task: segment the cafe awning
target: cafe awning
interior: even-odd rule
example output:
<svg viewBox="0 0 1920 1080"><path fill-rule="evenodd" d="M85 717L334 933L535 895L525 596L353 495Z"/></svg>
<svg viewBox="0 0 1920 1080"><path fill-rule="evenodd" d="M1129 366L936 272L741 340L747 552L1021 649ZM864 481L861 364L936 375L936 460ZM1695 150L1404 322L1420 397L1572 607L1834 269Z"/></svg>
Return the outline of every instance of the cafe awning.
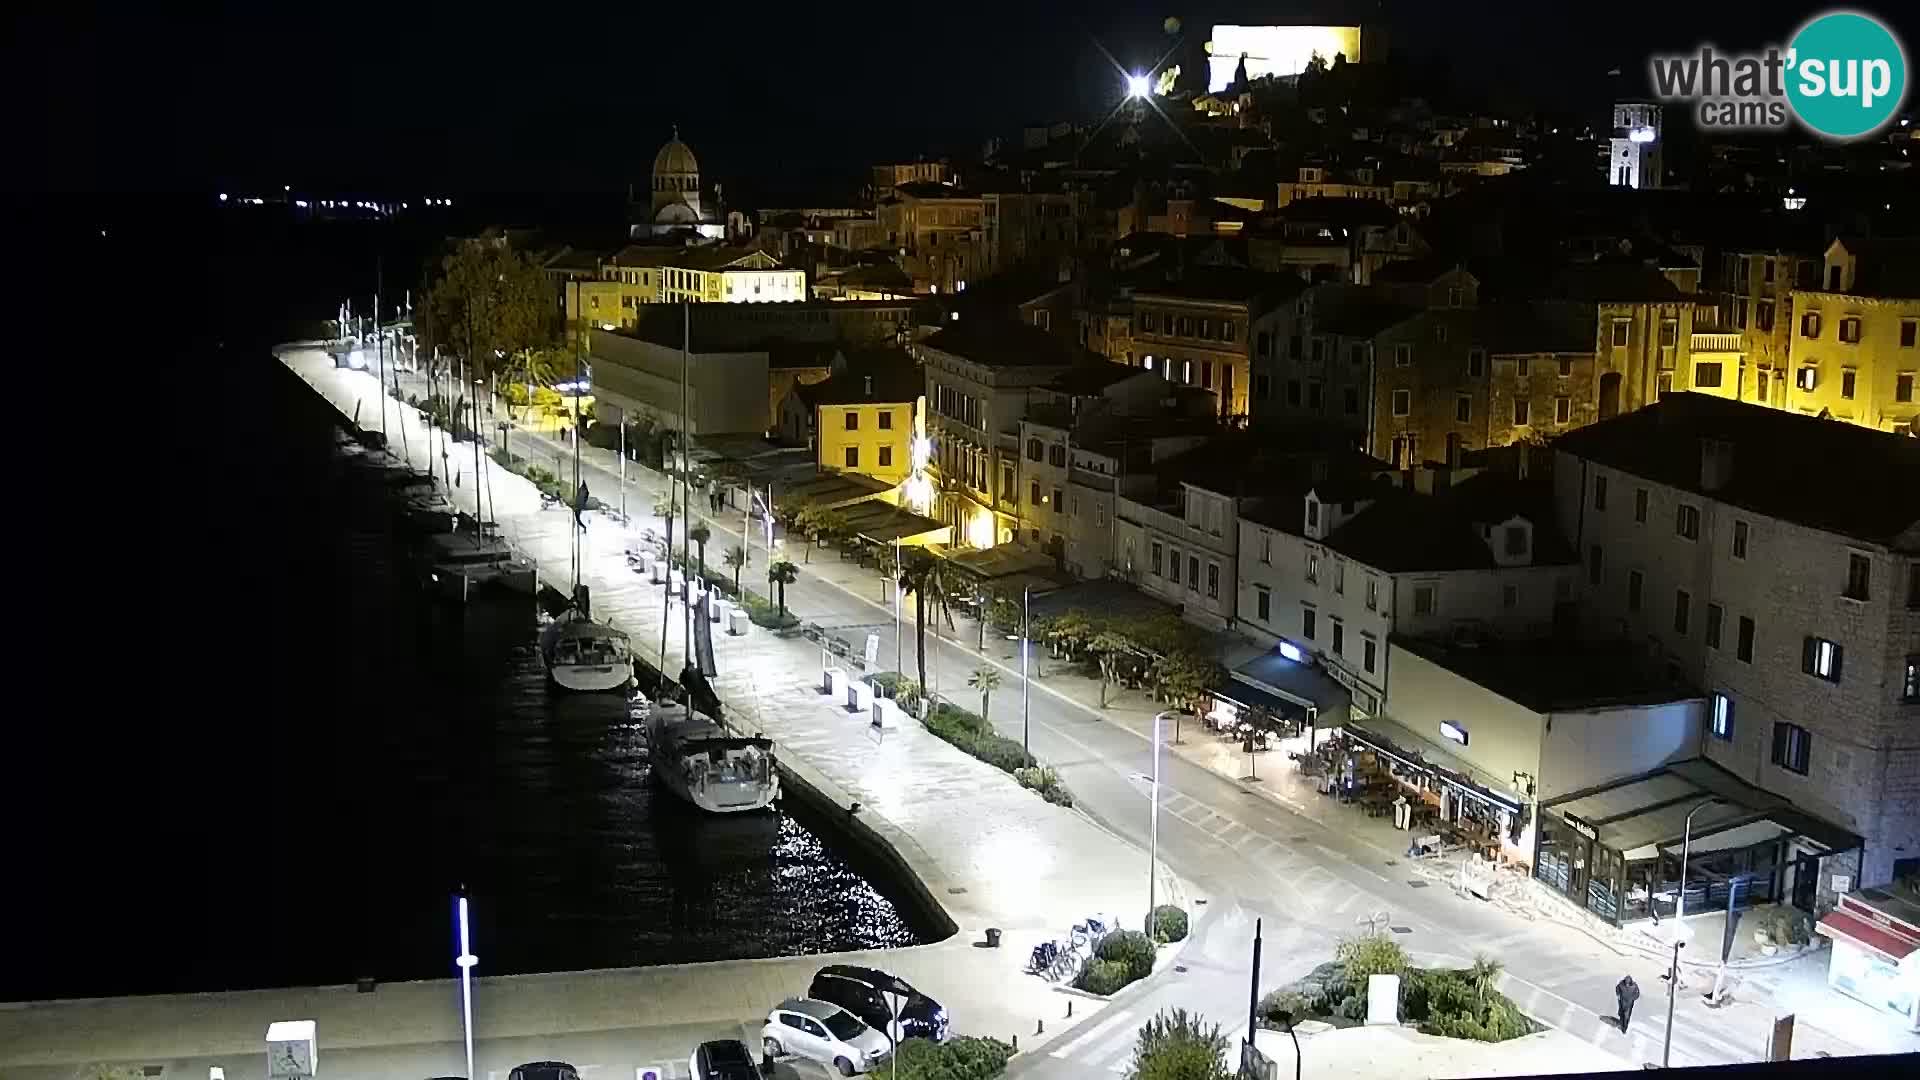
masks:
<svg viewBox="0 0 1920 1080"><path fill-rule="evenodd" d="M1920 948L1920 944L1896 934L1848 911L1836 910L1822 918L1816 926L1816 932L1835 940L1847 940L1879 956L1892 964L1898 965Z"/></svg>
<svg viewBox="0 0 1920 1080"><path fill-rule="evenodd" d="M1291 660L1276 650L1242 664L1230 673L1233 680L1245 683L1291 705L1288 714L1301 714L1312 708L1316 725L1321 728L1333 728L1345 724L1350 713L1351 696L1347 689L1316 666Z"/></svg>
<svg viewBox="0 0 1920 1080"><path fill-rule="evenodd" d="M1796 835L1834 854L1859 847L1860 836L1807 814L1779 796L1748 784L1703 757L1675 762L1655 771L1562 795L1543 804L1543 809L1563 818L1576 820L1593 829L1596 841L1631 861L1654 858L1663 852L1676 856L1689 837L1692 854L1752 847ZM1693 815L1689 834L1688 814Z"/></svg>
<svg viewBox="0 0 1920 1080"><path fill-rule="evenodd" d="M1309 715L1307 705L1294 698L1280 695L1235 676L1231 676L1223 683L1218 685L1211 691L1214 697L1245 709L1265 709L1274 715L1303 720Z"/></svg>
<svg viewBox="0 0 1920 1080"><path fill-rule="evenodd" d="M1473 766L1397 724L1387 721L1373 720L1366 727L1352 722L1345 725L1346 734L1356 742L1408 768L1427 773L1450 784L1467 795L1509 813L1518 814L1522 808L1519 798L1475 778Z"/></svg>

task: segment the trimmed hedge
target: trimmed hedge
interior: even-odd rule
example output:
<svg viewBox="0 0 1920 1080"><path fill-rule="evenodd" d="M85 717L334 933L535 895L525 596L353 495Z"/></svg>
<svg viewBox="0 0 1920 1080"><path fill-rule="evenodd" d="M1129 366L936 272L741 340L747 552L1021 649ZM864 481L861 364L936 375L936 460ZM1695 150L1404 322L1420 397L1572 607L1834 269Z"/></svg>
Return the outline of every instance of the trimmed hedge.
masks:
<svg viewBox="0 0 1920 1080"><path fill-rule="evenodd" d="M1169 942L1179 942L1187 937L1189 930L1189 920L1185 910L1173 905L1159 905L1152 910L1151 927L1153 936L1160 941Z"/></svg>
<svg viewBox="0 0 1920 1080"><path fill-rule="evenodd" d="M1128 966L1123 962L1094 959L1083 967L1075 982L1077 989L1104 996L1114 994L1132 981Z"/></svg>
<svg viewBox="0 0 1920 1080"><path fill-rule="evenodd" d="M928 731L969 754L1008 773L1035 766L1037 762L1018 742L998 735L984 719L968 711L943 702L933 709L923 723Z"/></svg>
<svg viewBox="0 0 1920 1080"><path fill-rule="evenodd" d="M1095 954L1098 959L1122 963L1127 966L1131 982L1152 974L1157 949L1143 932L1130 930L1119 930L1110 933L1101 940Z"/></svg>
<svg viewBox="0 0 1920 1080"><path fill-rule="evenodd" d="M943 1043L917 1038L904 1040L898 1045L894 1066L901 1080L984 1080L1002 1074L1013 1053L1013 1046L996 1039L959 1035Z"/></svg>
<svg viewBox="0 0 1920 1080"><path fill-rule="evenodd" d="M1036 766L1031 768L1019 768L1014 770L1014 775L1023 787L1036 791L1049 803L1070 807L1074 804L1071 794L1058 777L1056 770L1046 766Z"/></svg>

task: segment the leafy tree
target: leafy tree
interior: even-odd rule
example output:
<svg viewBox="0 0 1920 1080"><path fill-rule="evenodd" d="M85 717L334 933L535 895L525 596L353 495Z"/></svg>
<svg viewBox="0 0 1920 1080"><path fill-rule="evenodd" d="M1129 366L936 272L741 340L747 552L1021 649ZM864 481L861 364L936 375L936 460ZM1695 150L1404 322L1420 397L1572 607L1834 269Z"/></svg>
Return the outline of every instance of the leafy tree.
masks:
<svg viewBox="0 0 1920 1080"><path fill-rule="evenodd" d="M990 718L989 707L991 693L1001 686L1001 676L997 670L983 667L975 670L968 677L967 686L980 691L982 703L981 714L983 718Z"/></svg>
<svg viewBox="0 0 1920 1080"><path fill-rule="evenodd" d="M1063 613L1053 621L1050 645L1056 649L1056 658L1074 658L1095 634L1094 625L1084 612L1074 610Z"/></svg>
<svg viewBox="0 0 1920 1080"><path fill-rule="evenodd" d="M465 358L473 377L483 379L509 366L502 358L547 345L554 335L550 290L539 266L510 247L501 236L489 235L460 243L440 264L439 274L424 291L426 302L416 314L416 330L421 348L430 350L438 344Z"/></svg>
<svg viewBox="0 0 1920 1080"><path fill-rule="evenodd" d="M824 540L828 542L836 542L846 537L852 528L844 512L836 508L821 508L813 515L812 538L814 542ZM812 544L808 547L810 553Z"/></svg>
<svg viewBox="0 0 1920 1080"><path fill-rule="evenodd" d="M665 527L665 545L667 558L671 564L673 553L673 523L680 509L678 500L670 492L657 499L652 509L653 514L662 519Z"/></svg>
<svg viewBox="0 0 1920 1080"><path fill-rule="evenodd" d="M786 615L785 596L785 586L796 582L798 574L798 567L786 560L780 560L769 566L768 579L778 587L778 606L780 615L783 621Z"/></svg>
<svg viewBox="0 0 1920 1080"><path fill-rule="evenodd" d="M1485 954L1478 954L1467 972L1467 980L1473 987L1480 1002L1484 1005L1490 992L1494 991L1504 969L1502 962Z"/></svg>
<svg viewBox="0 0 1920 1080"><path fill-rule="evenodd" d="M1226 1066L1227 1040L1217 1024L1209 1025L1199 1016L1182 1009L1162 1010L1140 1029L1129 1076L1134 1080L1227 1080L1232 1075Z"/></svg>
<svg viewBox="0 0 1920 1080"><path fill-rule="evenodd" d="M1133 651L1132 643L1122 634L1112 630L1103 630L1094 634L1087 647L1097 659L1101 675L1100 690L1100 704L1104 709L1108 702L1108 686L1118 679L1118 662L1121 657Z"/></svg>
<svg viewBox="0 0 1920 1080"><path fill-rule="evenodd" d="M723 558L724 564L733 570L733 579L736 596L740 591L740 572L747 562L747 553L744 547L738 544L734 544L729 547Z"/></svg>

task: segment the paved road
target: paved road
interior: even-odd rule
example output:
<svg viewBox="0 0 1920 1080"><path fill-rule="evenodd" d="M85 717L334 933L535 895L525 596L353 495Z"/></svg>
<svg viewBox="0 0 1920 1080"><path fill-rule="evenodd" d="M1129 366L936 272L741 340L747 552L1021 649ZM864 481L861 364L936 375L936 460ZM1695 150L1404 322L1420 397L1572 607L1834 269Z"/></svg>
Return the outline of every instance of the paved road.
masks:
<svg viewBox="0 0 1920 1080"><path fill-rule="evenodd" d="M1415 877L1373 848L1187 760L1162 752L1158 847L1163 863L1195 887L1203 938L1180 956L1185 967L1126 1009L1130 1021L1151 1016L1154 1008L1178 1004L1204 1013L1230 1031L1245 1028L1245 961L1232 958L1233 938L1244 956L1250 950L1252 916L1266 918L1268 990L1330 957L1334 942L1371 922L1387 927L1415 955L1463 966L1481 951L1500 958L1507 966L1506 991L1543 1019L1634 1060L1658 1060L1666 1013L1657 964L1623 958L1574 930L1530 921ZM1150 747L1140 734L1034 682L1028 726L1022 731L1018 663L979 655L965 642L927 639L928 665L943 696L974 706L965 674L989 662L1002 669L1003 687L993 698L992 719L1003 735L1028 739L1035 755L1058 769L1082 809L1144 850L1151 834ZM880 585L852 591L808 573L803 563L799 580L787 589L788 606L800 616L858 641L867 632L879 634L881 658L896 656L893 609L880 599ZM1673 1059L1679 1065L1759 1059L1759 1047L1729 1041L1699 1009L1683 1007L1675 1029ZM1020 1071L1112 1065L1131 1042L1135 1024L1115 1025L1109 1017L1096 1038L1075 1030L1063 1045L1076 1048L1023 1059ZM1630 970L1645 990L1630 1044L1611 1028L1612 985ZM620 487L614 455L588 448L582 474L594 492L611 503ZM657 475L629 472L627 506L638 524L664 487ZM714 519L710 552L740 542L738 517ZM570 462L571 451L554 439L517 430L512 437L521 453L529 442ZM1239 990L1215 984L1215 970L1238 973ZM913 664L911 616L901 652ZM1144 858L1139 873L1144 908L1148 869ZM756 540L753 565L761 566L763 547Z"/></svg>

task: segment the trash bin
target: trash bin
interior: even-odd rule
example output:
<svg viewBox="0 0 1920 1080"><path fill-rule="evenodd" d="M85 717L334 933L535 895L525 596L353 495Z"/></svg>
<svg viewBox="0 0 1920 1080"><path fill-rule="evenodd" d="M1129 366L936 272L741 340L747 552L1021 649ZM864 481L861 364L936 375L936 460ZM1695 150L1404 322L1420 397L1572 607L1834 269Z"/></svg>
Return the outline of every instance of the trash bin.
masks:
<svg viewBox="0 0 1920 1080"><path fill-rule="evenodd" d="M1000 928L987 928L985 931L986 939L986 943L989 948L997 948L1000 946L1002 931Z"/></svg>

